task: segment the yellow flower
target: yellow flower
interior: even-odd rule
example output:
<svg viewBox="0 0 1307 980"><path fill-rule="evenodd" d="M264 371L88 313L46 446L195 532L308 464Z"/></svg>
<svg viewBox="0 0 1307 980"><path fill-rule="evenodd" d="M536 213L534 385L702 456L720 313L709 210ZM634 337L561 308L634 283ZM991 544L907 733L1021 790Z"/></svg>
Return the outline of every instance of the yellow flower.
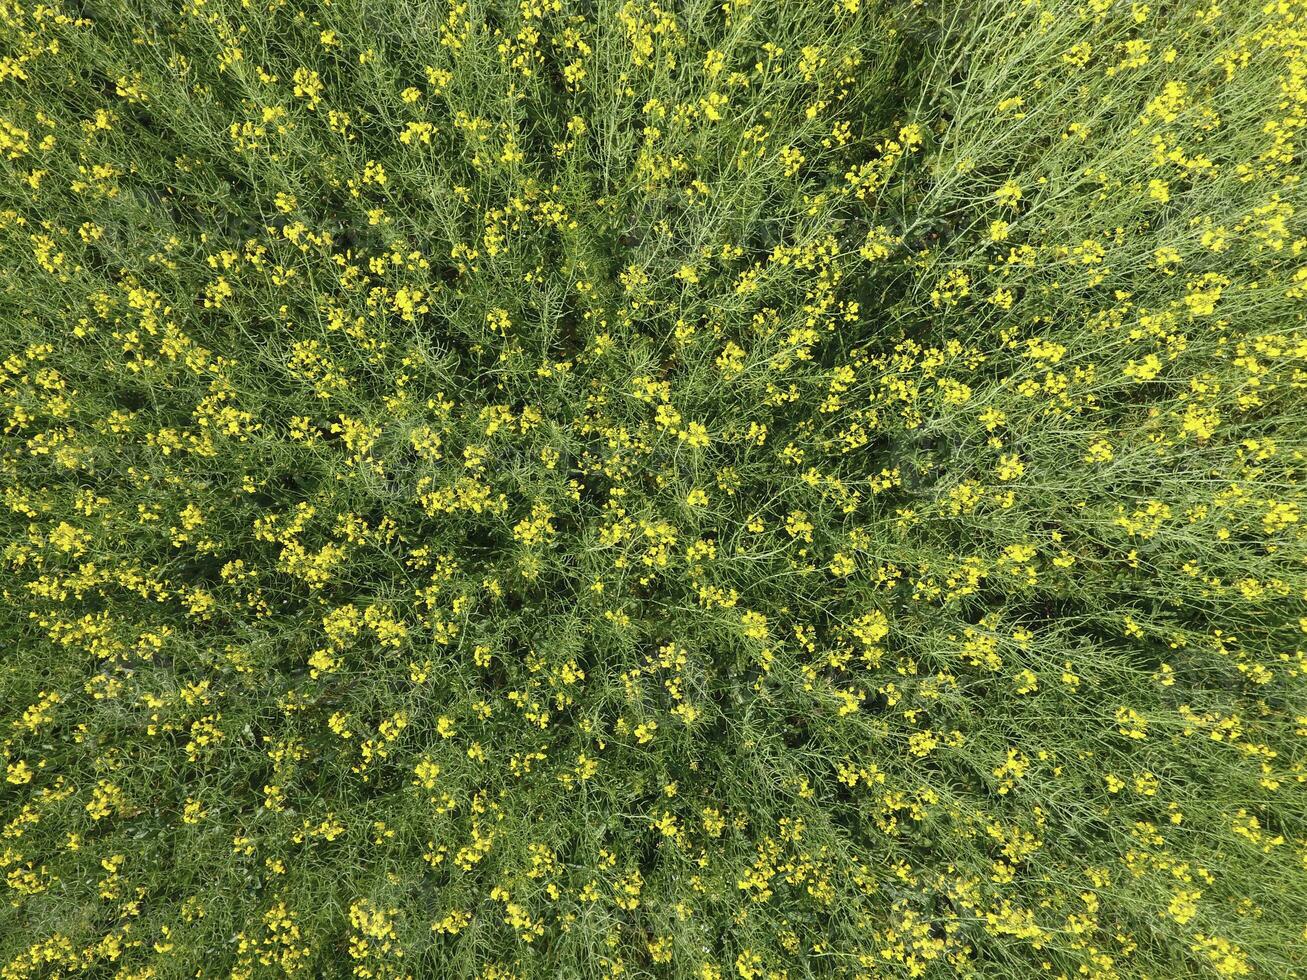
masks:
<svg viewBox="0 0 1307 980"><path fill-rule="evenodd" d="M1015 207L1021 200L1023 195L1022 190L1019 184L1012 180L1009 180L995 192L994 196L999 203L1006 206Z"/></svg>

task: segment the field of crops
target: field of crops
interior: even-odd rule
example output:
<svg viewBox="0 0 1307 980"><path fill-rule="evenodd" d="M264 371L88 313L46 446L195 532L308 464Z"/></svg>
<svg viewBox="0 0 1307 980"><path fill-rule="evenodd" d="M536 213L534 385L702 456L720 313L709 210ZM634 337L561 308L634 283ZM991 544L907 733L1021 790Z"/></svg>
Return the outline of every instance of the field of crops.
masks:
<svg viewBox="0 0 1307 980"><path fill-rule="evenodd" d="M1307 965L1307 0L71 0L0 6L0 978L365 978L801 980L805 978L1294 978Z"/></svg>

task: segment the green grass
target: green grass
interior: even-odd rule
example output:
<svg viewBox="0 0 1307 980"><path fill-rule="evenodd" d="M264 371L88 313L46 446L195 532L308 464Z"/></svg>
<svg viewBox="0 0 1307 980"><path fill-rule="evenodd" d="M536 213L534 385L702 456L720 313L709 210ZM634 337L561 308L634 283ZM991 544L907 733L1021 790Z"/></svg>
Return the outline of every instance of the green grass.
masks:
<svg viewBox="0 0 1307 980"><path fill-rule="evenodd" d="M1297 977L1307 972L1307 581L1303 473L1307 439L1307 255L1299 132L1307 118L1307 3L1016 0L433 3L88 2L0 9L0 610L2 731L0 977L470 977L483 978Z"/></svg>

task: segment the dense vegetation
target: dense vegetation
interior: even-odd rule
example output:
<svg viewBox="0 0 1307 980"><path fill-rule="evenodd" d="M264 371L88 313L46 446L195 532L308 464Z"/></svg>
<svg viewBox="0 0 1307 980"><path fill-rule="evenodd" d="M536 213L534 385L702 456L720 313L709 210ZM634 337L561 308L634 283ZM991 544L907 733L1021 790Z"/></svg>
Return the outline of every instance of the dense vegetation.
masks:
<svg viewBox="0 0 1307 980"><path fill-rule="evenodd" d="M1301 132L1307 125L1307 4L1300 0L725 0L289 0L72 0L54 5L0 2L0 638L1 977L482 978L1297 977L1307 972L1307 501L1307 249Z"/></svg>

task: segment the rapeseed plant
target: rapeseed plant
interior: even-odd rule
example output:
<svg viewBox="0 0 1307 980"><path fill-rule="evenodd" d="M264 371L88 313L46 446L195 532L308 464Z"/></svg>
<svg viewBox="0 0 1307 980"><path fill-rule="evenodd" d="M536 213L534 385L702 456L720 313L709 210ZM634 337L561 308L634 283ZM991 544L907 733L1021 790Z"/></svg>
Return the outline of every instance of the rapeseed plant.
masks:
<svg viewBox="0 0 1307 980"><path fill-rule="evenodd" d="M0 977L690 978L913 977L1295 977L1307 972L1307 493L1307 335L1302 130L1307 124L1307 4L1300 0L686 0L443 0L430 4L208 0L0 4L0 527L3 531Z"/></svg>

